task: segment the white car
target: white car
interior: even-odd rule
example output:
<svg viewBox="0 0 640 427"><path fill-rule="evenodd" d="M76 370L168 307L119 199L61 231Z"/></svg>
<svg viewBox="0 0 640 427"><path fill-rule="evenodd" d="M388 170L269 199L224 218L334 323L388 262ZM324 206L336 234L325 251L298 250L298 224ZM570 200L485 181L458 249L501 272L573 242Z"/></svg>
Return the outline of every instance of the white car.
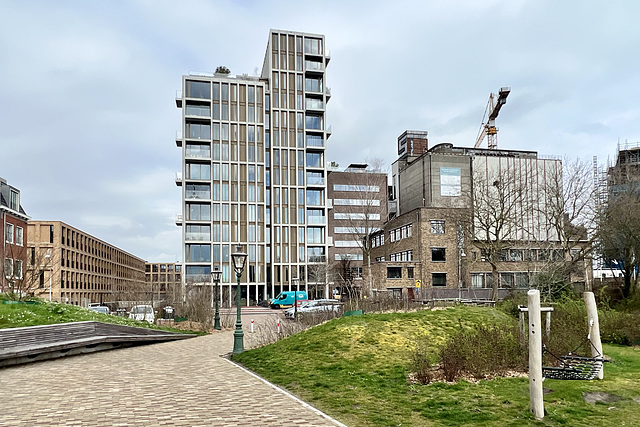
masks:
<svg viewBox="0 0 640 427"><path fill-rule="evenodd" d="M338 313L342 308L342 303L336 299L319 299L315 300L304 301L297 309L298 316L308 314L331 313L329 312ZM295 308L292 307L284 311L285 318L294 318L295 314Z"/></svg>
<svg viewBox="0 0 640 427"><path fill-rule="evenodd" d="M110 312L109 308L105 306L93 305L91 306L89 306L88 309L96 312L106 314L110 314Z"/></svg>
<svg viewBox="0 0 640 427"><path fill-rule="evenodd" d="M155 320L155 316L153 308L151 305L136 305L130 310L129 314L129 318L141 321L146 321L153 324Z"/></svg>

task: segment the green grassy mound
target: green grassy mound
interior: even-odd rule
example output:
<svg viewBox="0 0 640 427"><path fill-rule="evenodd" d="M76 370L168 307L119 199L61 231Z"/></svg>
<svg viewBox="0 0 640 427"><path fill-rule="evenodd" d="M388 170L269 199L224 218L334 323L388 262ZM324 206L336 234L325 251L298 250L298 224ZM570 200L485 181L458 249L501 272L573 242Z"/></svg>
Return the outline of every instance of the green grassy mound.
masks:
<svg viewBox="0 0 640 427"><path fill-rule="evenodd" d="M427 339L432 358L437 358L437 350L457 328L470 328L476 325L511 325L515 320L503 312L491 308L457 307L445 310L371 315L336 319L273 344L237 355L233 359L274 383L283 387L349 426L445 426L470 424L483 426L506 425L535 425L608 426L636 425L640 405L635 401L640 395L637 385L640 374L640 351L636 348L605 345L605 353L614 360L605 366L605 381L569 381L547 380L543 386L551 390L545 396L546 418L537 423L529 412L528 377L502 378L471 383L464 381L453 384L438 382L427 385L414 384L408 381L412 355L420 341ZM617 402L606 404L584 403L583 394L595 391L613 393L623 398Z"/></svg>
<svg viewBox="0 0 640 427"><path fill-rule="evenodd" d="M103 314L77 306L42 300L27 301L26 303L12 304L14 303L6 304L0 298L0 328L10 328L62 323L85 321L97 321L107 323L138 327L157 329L177 332L188 333L191 331L184 331L173 328L165 327L154 325L144 322L118 316Z"/></svg>

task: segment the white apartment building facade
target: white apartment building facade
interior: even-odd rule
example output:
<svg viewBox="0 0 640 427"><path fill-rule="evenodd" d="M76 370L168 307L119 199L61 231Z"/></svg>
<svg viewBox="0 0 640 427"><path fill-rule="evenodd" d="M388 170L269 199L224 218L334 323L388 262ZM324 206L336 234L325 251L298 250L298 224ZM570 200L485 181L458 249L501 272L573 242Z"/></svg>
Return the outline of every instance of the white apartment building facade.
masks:
<svg viewBox="0 0 640 427"><path fill-rule="evenodd" d="M195 74L182 76L182 92L176 96L176 106L182 110L182 128L175 141L182 152L182 169L175 181L182 188L182 214L178 215L177 223L182 229L183 285L208 284L210 271L217 266L222 272L222 303L232 304L235 281L230 255L238 244L249 254L241 283L243 304L250 305L289 289L308 289L319 284L309 280L309 268L325 265L330 241L327 235L327 200L325 147L331 131L326 128L325 109L331 91L326 87L325 70L330 58L322 35L271 30L261 75Z"/></svg>

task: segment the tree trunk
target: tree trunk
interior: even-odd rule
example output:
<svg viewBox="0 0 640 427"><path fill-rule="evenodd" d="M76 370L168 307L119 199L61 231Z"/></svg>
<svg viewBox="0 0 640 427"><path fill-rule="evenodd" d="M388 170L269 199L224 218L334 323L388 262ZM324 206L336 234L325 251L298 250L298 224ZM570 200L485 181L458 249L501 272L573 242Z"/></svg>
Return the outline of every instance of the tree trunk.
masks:
<svg viewBox="0 0 640 427"><path fill-rule="evenodd" d="M492 295L491 297L492 301L496 301L496 303L498 299L498 295L499 275L497 270L497 266L496 266L492 264Z"/></svg>

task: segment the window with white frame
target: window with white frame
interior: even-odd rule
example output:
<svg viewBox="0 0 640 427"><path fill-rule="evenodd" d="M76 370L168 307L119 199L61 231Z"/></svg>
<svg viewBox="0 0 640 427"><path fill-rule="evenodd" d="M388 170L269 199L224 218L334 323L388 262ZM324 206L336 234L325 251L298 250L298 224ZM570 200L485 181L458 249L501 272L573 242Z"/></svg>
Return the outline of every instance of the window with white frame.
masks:
<svg viewBox="0 0 640 427"><path fill-rule="evenodd" d="M333 243L335 247L359 247L360 245L358 241L352 240L337 240Z"/></svg>
<svg viewBox="0 0 640 427"><path fill-rule="evenodd" d="M6 223L5 236L5 241L8 243L13 243L14 241L14 225L10 223Z"/></svg>
<svg viewBox="0 0 640 427"><path fill-rule="evenodd" d="M23 246L24 242L23 241L23 228L21 227L16 226L15 239L15 243L20 246Z"/></svg>
<svg viewBox="0 0 640 427"><path fill-rule="evenodd" d="M343 206L376 206L376 207L381 205L381 201L377 199L334 199L333 204Z"/></svg>
<svg viewBox="0 0 640 427"><path fill-rule="evenodd" d="M380 214L354 213L342 213L334 212L334 219L357 220L367 220L365 219L374 220L380 220Z"/></svg>
<svg viewBox="0 0 640 427"><path fill-rule="evenodd" d="M390 242L394 242L402 239L407 238L412 236L412 224L406 224L402 226L389 231L389 238Z"/></svg>
<svg viewBox="0 0 640 427"><path fill-rule="evenodd" d="M336 191L351 192L380 192L380 186L368 185L354 185L334 184L333 188L335 192Z"/></svg>

